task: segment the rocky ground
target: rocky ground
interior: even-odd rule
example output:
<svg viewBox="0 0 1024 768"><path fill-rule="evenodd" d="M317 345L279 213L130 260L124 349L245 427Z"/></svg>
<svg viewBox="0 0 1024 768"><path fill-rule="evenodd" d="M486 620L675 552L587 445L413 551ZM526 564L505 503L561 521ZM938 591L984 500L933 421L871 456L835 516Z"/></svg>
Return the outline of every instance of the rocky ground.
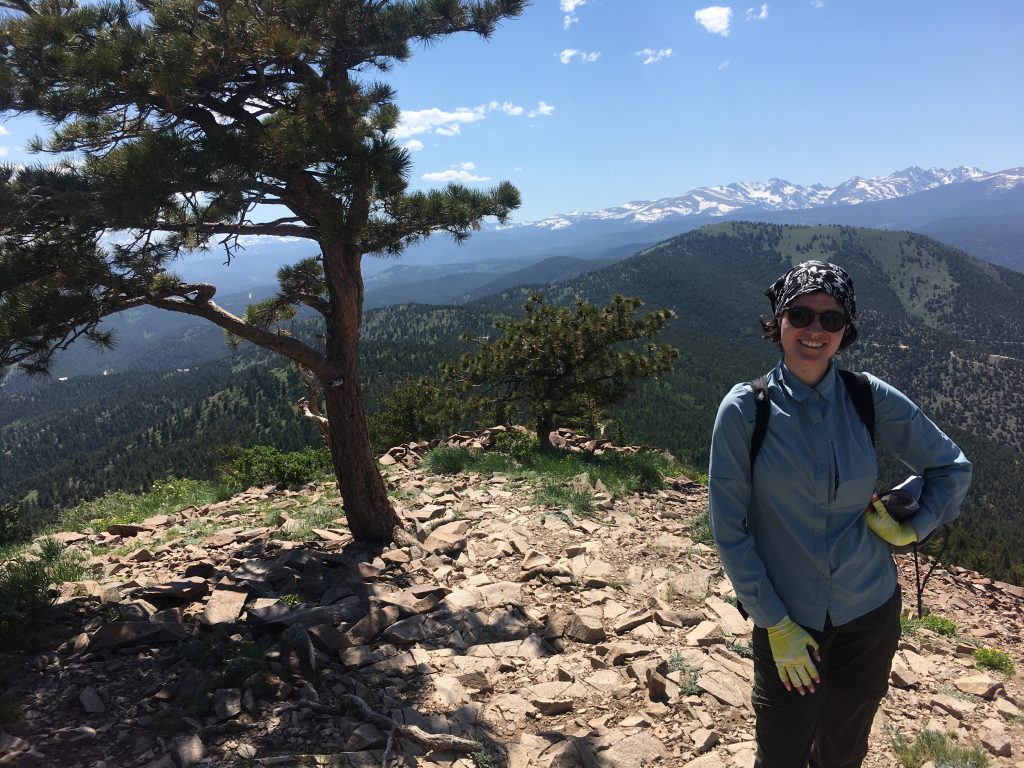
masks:
<svg viewBox="0 0 1024 768"><path fill-rule="evenodd" d="M596 512L585 518L531 503L534 490L525 480L473 475L431 476L420 470L414 451L396 450L385 458L388 485L419 544L373 551L351 544L333 485L250 490L222 503L178 512L94 535L62 534L67 544L90 551L91 580L61 585L52 623L54 641L15 671L13 692L24 708L24 717L0 729L0 765L91 767L452 765L464 768L664 765L697 768L747 768L754 760L749 623L740 618L714 551L698 535L706 515L706 488L681 478L668 490L620 499L577 479L577 488L592 493ZM1023 669L1024 590L940 565L928 586L925 603L957 624L958 635L949 638L921 629L901 642L888 695L876 720L868 766L897 766L890 739L894 730L912 738L924 728L952 732L962 744L983 746L995 766L1024 766L1024 677L979 672L970 655L978 644L1003 650ZM912 580L912 564L903 556L900 571Z"/></svg>

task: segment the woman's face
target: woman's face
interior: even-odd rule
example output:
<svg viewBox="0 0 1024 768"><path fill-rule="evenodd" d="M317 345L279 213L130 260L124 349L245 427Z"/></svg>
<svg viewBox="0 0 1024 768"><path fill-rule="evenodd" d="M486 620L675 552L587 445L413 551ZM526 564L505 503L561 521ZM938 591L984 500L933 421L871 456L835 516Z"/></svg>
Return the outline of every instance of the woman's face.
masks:
<svg viewBox="0 0 1024 768"><path fill-rule="evenodd" d="M838 350L843 338L847 326L834 333L827 332L821 327L820 318L816 316L810 324L803 328L797 328L790 323L787 311L783 311L780 324L780 339L786 365L800 380L811 386L817 385L827 370L828 363ZM833 296L824 292L816 292L799 296L791 302L787 308L796 307L804 307L816 313L831 311L844 312L843 308Z"/></svg>

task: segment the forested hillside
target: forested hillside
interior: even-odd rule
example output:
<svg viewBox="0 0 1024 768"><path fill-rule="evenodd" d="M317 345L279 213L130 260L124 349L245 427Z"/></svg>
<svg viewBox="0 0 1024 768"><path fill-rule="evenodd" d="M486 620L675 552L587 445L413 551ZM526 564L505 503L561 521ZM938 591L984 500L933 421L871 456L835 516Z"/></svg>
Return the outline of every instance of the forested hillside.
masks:
<svg viewBox="0 0 1024 768"><path fill-rule="evenodd" d="M857 281L861 341L840 355L841 366L874 372L908 393L963 446L978 469L952 557L999 577L1024 584L1024 569L1017 554L1024 549L1024 391L1024 340L1017 326L1024 312L1024 275L999 269L920 235L846 228L725 224L682 235L597 272L544 288L549 301L564 303L580 297L602 304L614 293L642 296L649 308L670 307L680 314L660 338L681 350L674 373L646 385L613 415L612 435L668 449L691 466L705 467L711 426L718 401L732 383L754 377L774 363L778 352L760 339L757 315L769 309L763 289L792 263L822 257L843 264ZM209 365L187 374L106 378L46 385L29 395L5 395L0 402L0 449L5 455L0 480L6 500L37 500L41 511L117 487L138 488L165 475L211 476L226 444L267 442L286 449L316 444L320 437L298 417L293 404L305 393L291 369L261 353L242 350L229 365ZM516 287L471 306L441 307L406 305L369 311L361 347L368 408L409 374L435 373L438 363L470 349L459 334L487 335L494 314L518 314L529 290ZM887 478L902 479L902 468L888 464Z"/></svg>

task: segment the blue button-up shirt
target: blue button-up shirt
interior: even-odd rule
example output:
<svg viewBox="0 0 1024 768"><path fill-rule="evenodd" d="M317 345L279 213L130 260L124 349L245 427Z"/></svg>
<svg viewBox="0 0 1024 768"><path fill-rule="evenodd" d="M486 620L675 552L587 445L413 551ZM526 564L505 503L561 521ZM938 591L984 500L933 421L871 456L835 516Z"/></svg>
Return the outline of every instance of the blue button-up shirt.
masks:
<svg viewBox="0 0 1024 768"><path fill-rule="evenodd" d="M833 363L815 388L800 382L782 362L766 376L771 409L768 428L751 477L749 449L757 409L750 385L737 384L722 401L715 421L710 460L709 500L711 527L724 568L741 603L757 625L768 628L788 616L801 625L821 630L828 616L838 626L881 606L896 589L896 572L889 545L867 529L864 513L876 484L877 462L870 435L860 418ZM926 478L919 510L911 522L920 539L957 516L971 479L971 466L960 449L900 391L868 374L875 408L876 443L891 450L915 473Z"/></svg>

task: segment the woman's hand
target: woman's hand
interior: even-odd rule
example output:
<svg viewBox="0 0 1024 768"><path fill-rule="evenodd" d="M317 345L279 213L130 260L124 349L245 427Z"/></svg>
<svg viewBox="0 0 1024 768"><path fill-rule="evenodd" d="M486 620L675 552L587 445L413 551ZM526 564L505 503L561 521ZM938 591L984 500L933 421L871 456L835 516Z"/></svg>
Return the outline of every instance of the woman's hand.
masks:
<svg viewBox="0 0 1024 768"><path fill-rule="evenodd" d="M871 503L865 508L865 516L868 527L881 539L895 546L905 546L918 540L917 534L913 527L907 522L900 523L891 516L877 495L873 494Z"/></svg>
<svg viewBox="0 0 1024 768"><path fill-rule="evenodd" d="M770 647L781 679L787 691L792 690L794 686L801 695L805 694L805 686L813 694L815 690L812 681L820 684L819 675L808 651L810 647L815 660L820 662L817 642L799 625L786 616L781 622L767 629Z"/></svg>

